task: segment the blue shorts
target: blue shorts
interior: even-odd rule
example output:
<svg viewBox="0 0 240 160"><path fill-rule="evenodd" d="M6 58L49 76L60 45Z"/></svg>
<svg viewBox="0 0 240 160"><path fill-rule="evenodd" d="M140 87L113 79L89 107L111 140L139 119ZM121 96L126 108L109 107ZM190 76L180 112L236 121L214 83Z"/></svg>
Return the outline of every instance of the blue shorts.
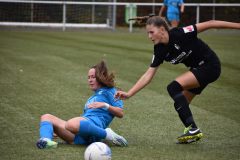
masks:
<svg viewBox="0 0 240 160"><path fill-rule="evenodd" d="M76 136L75 134L74 143L74 144L83 145L88 145L94 142L98 142L102 140L94 136L91 136L83 137L78 134ZM98 118L100 117L92 116L83 116L84 118L92 124L104 129L106 128L102 121Z"/></svg>
<svg viewBox="0 0 240 160"><path fill-rule="evenodd" d="M94 142L99 142L102 140L94 136L84 137L83 137L78 134L76 136L75 134L74 143L74 144L79 145L88 145Z"/></svg>
<svg viewBox="0 0 240 160"><path fill-rule="evenodd" d="M168 21L175 21L173 20L177 21L180 21L180 17L179 13L173 13L169 12L171 13L167 13L167 17Z"/></svg>

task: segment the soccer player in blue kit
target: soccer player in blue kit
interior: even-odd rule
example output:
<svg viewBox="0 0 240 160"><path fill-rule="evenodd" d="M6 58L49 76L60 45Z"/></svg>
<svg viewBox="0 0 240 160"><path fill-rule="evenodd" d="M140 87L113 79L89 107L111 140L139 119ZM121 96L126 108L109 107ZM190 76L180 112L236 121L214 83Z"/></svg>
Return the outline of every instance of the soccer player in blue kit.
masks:
<svg viewBox="0 0 240 160"><path fill-rule="evenodd" d="M167 18L167 20L171 23L171 27L176 27L178 26L180 21L180 16L182 12L183 14L184 10L184 4L183 0L164 0L163 6L161 8L159 12L159 16L162 17L163 17L163 13L166 9L167 7L167 14L166 12Z"/></svg>
<svg viewBox="0 0 240 160"><path fill-rule="evenodd" d="M190 69L179 76L167 86L167 90L174 102L174 106L181 120L185 127L183 134L177 138L177 142L181 144L191 143L200 140L203 136L203 134L194 121L189 105L195 96L200 94L207 85L215 81L219 78L221 71L221 65L219 59L215 53L207 44L197 37L197 34L206 30L213 28L219 28L240 29L240 23L236 23L223 21L213 20L200 23L180 28L173 28L170 30L165 20L159 16L146 16L144 17L138 17L134 20L141 20L145 19L148 38L154 43L154 52L152 61L149 68L147 70L136 83L128 92L121 91L117 91L115 98L125 99L130 98L150 83L157 71L160 65L165 61L174 64L184 63L183 64Z"/></svg>
<svg viewBox="0 0 240 160"><path fill-rule="evenodd" d="M56 148L58 144L57 142L53 141L53 135L54 133L69 144L76 144L87 145L93 142L104 140L109 141L116 145L121 146L127 146L128 142L125 138L117 134L109 128L107 128L112 121L115 116L119 118L123 118L123 104L122 100L117 100L113 98L117 90L114 86L115 86L114 79L114 74L109 72L105 62L101 61L100 63L94 66L89 70L88 75L88 83L90 88L94 93L87 101L84 108L84 113L80 117L76 117L71 119L67 121L61 119L53 115L49 114L45 114L41 116L40 129L40 139L36 142L37 147L41 149L46 148Z"/></svg>

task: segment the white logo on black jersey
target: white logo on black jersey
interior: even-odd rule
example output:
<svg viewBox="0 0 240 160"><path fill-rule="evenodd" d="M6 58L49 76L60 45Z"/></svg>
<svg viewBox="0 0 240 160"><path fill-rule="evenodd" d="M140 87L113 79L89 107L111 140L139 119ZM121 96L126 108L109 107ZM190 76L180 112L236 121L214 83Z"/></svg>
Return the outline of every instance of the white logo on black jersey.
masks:
<svg viewBox="0 0 240 160"><path fill-rule="evenodd" d="M174 44L174 46L178 51L180 48L180 46L178 44Z"/></svg>
<svg viewBox="0 0 240 160"><path fill-rule="evenodd" d="M154 62L155 56L153 53L152 62L153 63Z"/></svg>
<svg viewBox="0 0 240 160"><path fill-rule="evenodd" d="M170 61L170 63L175 64L180 63L181 62L189 56L192 52L192 51L191 49L188 53L184 52L183 52L180 54L175 58Z"/></svg>
<svg viewBox="0 0 240 160"><path fill-rule="evenodd" d="M203 60L199 62L198 65L200 66L205 63Z"/></svg>

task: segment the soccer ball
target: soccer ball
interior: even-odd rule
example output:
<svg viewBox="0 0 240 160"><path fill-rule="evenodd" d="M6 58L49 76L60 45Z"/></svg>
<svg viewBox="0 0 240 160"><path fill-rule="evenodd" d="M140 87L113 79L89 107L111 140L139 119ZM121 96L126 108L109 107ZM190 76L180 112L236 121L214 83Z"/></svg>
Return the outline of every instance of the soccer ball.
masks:
<svg viewBox="0 0 240 160"><path fill-rule="evenodd" d="M112 156L111 150L105 143L99 142L95 142L91 144L86 148L84 155L84 159L87 160L111 160L111 154Z"/></svg>

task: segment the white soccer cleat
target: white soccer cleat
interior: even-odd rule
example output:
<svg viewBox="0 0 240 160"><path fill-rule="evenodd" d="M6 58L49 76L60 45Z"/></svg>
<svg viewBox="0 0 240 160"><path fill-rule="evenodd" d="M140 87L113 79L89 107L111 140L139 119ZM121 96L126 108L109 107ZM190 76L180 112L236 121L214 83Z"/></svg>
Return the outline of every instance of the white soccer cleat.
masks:
<svg viewBox="0 0 240 160"><path fill-rule="evenodd" d="M128 145L128 144L127 140L123 137L117 134L110 128L106 128L105 131L106 129L107 134L111 135L112 139L112 142L116 145L124 147Z"/></svg>

